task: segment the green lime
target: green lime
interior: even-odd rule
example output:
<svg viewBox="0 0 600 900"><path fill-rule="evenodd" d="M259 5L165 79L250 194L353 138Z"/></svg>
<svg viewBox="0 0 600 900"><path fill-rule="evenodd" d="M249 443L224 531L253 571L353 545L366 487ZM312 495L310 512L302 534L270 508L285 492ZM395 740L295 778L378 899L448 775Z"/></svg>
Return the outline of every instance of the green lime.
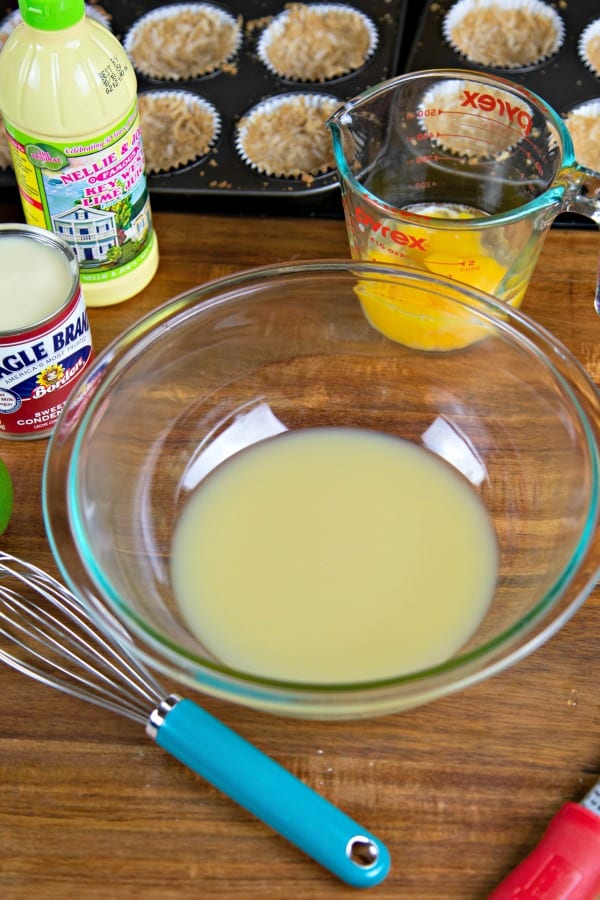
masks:
<svg viewBox="0 0 600 900"><path fill-rule="evenodd" d="M11 478L7 468L3 461L0 459L0 534L3 534L9 523L13 508L13 488Z"/></svg>

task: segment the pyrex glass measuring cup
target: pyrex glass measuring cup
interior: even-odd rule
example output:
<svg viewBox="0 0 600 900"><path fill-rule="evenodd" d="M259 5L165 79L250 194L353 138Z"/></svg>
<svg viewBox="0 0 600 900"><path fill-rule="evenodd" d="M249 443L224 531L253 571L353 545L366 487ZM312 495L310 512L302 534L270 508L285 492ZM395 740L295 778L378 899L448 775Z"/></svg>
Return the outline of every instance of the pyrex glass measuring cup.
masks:
<svg viewBox="0 0 600 900"><path fill-rule="evenodd" d="M520 306L548 229L559 212L573 211L600 223L600 175L576 163L571 138L560 116L537 95L509 81L473 71L448 69L415 72L383 82L344 104L329 120L340 181L352 257L417 267L481 289L516 307ZM470 343L468 331L456 337L436 327L444 312L436 307L411 309L410 298L376 297L360 297L366 314L379 329L403 343L431 349L450 349ZM598 289L595 307L600 310Z"/></svg>

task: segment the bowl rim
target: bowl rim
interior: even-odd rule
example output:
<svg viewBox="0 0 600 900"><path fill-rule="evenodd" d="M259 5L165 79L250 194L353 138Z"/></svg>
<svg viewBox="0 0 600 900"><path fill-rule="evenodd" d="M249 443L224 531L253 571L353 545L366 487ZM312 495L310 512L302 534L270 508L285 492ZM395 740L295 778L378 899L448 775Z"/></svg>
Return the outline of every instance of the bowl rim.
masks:
<svg viewBox="0 0 600 900"><path fill-rule="evenodd" d="M585 601L600 575L600 553L564 608L547 623L544 618L575 580L582 562L591 556L592 546L598 537L600 513L600 445L588 415L565 376L556 367L551 357L564 361L598 405L599 391L582 365L556 337L524 313L479 290L413 268L352 260L304 260L259 266L211 280L184 291L142 317L115 338L94 360L68 399L51 436L46 453L42 477L42 514L52 552L66 583L83 601L97 625L150 667L209 694L275 712L331 718L327 708L335 700L338 718L386 713L413 706L476 683L526 657L558 631ZM592 485L584 533L558 579L526 615L486 643L435 666L399 676L369 681L326 684L286 681L243 672L187 651L146 623L118 596L100 570L82 561L78 520L72 509L76 498L76 466L88 425L127 358L195 312L227 303L233 291L274 278L309 276L327 277L327 273L410 281L452 293L452 298L497 328L514 335L550 370L568 397L581 424L589 455ZM59 473L59 462L68 453L66 476Z"/></svg>

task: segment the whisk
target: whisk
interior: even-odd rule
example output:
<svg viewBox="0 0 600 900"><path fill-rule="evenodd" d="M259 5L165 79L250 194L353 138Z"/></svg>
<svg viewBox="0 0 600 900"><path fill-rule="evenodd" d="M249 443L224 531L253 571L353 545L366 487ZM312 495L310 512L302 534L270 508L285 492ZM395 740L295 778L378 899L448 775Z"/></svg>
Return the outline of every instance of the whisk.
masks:
<svg viewBox="0 0 600 900"><path fill-rule="evenodd" d="M359 888L378 885L388 874L391 859L385 845L297 778L193 702L166 692L129 652L97 631L79 599L48 573L5 552L0 552L0 639L0 661L38 681L145 725L146 732L157 744L229 796L346 883Z"/></svg>

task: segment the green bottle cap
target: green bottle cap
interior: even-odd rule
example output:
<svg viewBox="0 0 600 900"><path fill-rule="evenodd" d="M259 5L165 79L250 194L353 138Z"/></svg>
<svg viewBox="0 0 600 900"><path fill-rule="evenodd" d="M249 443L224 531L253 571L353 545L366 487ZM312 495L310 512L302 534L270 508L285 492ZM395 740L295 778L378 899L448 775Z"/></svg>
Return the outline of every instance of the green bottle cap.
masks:
<svg viewBox="0 0 600 900"><path fill-rule="evenodd" d="M85 13L85 7L84 0L19 0L19 7L23 20L31 27L47 31L55 31L67 28L79 22Z"/></svg>

